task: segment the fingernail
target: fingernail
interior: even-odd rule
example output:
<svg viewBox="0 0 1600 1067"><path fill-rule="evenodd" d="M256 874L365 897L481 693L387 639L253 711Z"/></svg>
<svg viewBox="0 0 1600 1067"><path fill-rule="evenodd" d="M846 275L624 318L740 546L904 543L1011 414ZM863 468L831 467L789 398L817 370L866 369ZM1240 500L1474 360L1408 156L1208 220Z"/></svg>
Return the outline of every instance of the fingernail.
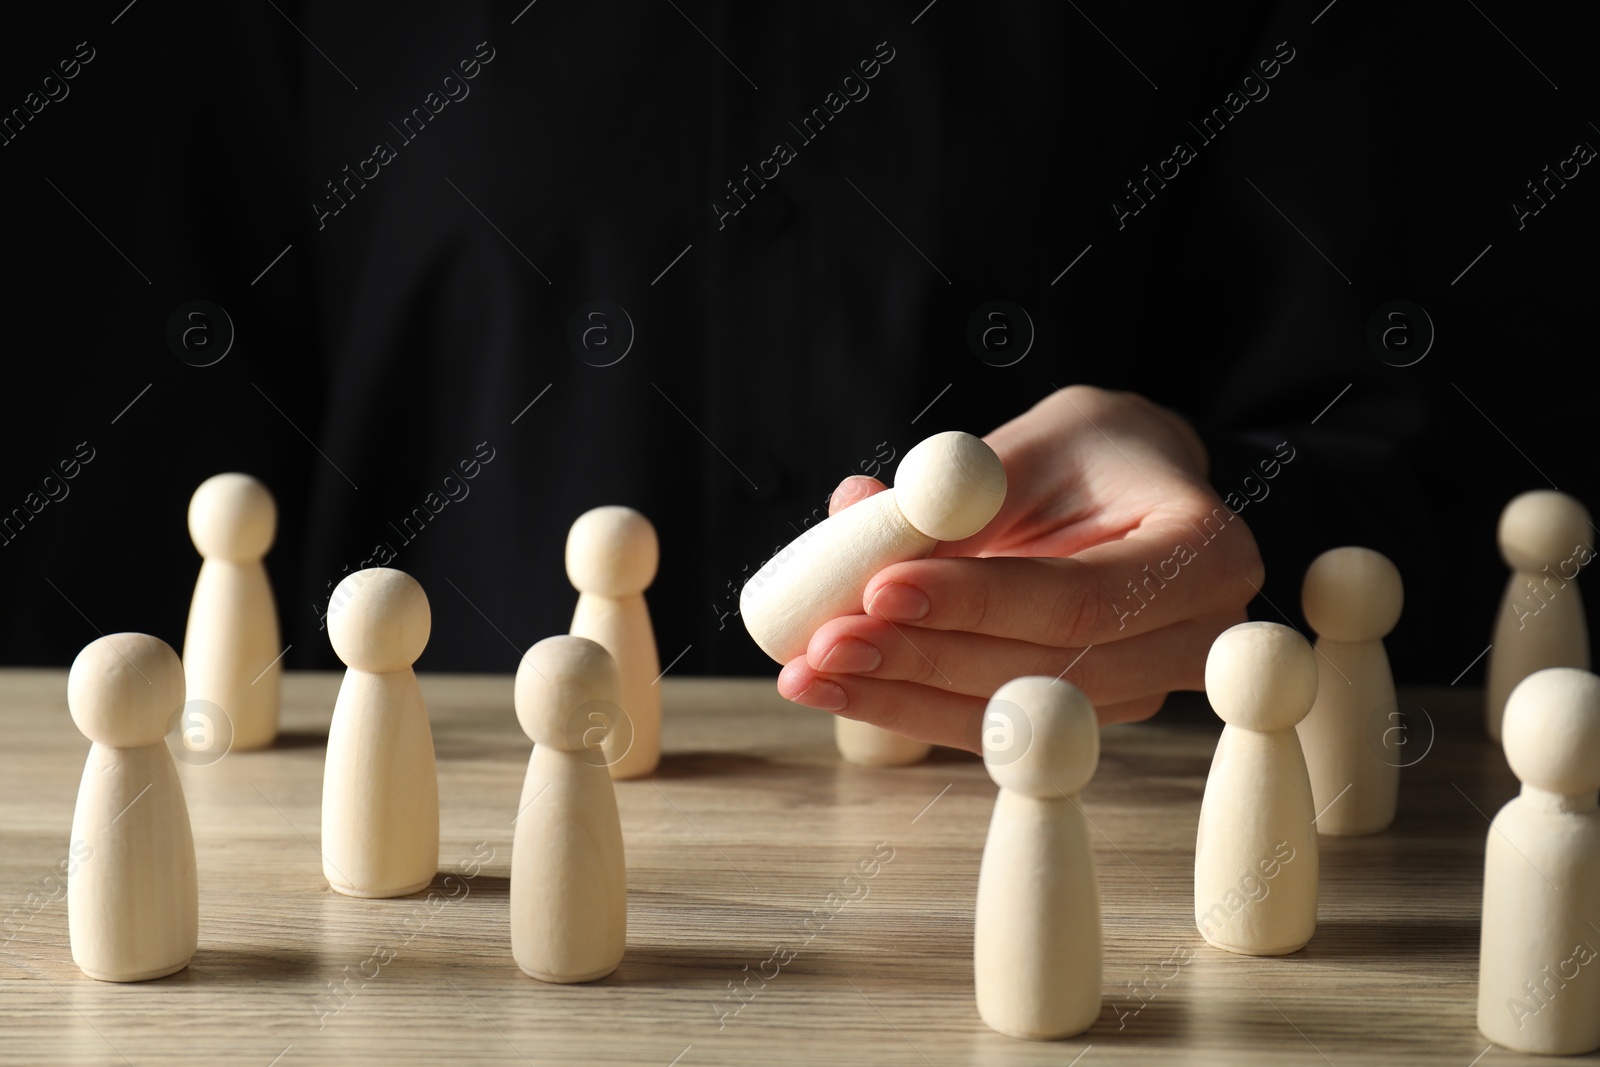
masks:
<svg viewBox="0 0 1600 1067"><path fill-rule="evenodd" d="M894 621L915 622L925 617L930 609L930 602L924 593L912 586L893 581L879 590L868 605L869 614Z"/></svg>
<svg viewBox="0 0 1600 1067"><path fill-rule="evenodd" d="M843 689L837 684L822 680L815 680L796 698L795 702L816 709L828 711L840 711L847 705L847 698Z"/></svg>
<svg viewBox="0 0 1600 1067"><path fill-rule="evenodd" d="M839 485L830 496L830 509L842 509L856 502L862 495L860 484L855 480L855 476L850 476Z"/></svg>
<svg viewBox="0 0 1600 1067"><path fill-rule="evenodd" d="M846 638L839 641L827 651L821 660L819 670L829 673L845 673L850 674L871 672L882 664L882 656L878 649L863 640Z"/></svg>

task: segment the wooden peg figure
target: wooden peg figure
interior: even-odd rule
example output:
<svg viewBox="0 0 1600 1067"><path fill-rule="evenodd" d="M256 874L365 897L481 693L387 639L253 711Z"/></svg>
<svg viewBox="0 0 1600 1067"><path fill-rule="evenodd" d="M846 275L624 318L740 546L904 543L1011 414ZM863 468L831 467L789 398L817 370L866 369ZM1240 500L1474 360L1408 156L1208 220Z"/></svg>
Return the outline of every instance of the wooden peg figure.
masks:
<svg viewBox="0 0 1600 1067"><path fill-rule="evenodd" d="M627 888L623 838L612 779L606 769L604 751L586 743L595 715L612 716L621 683L612 656L599 643L576 636L555 636L538 642L524 656L515 679L514 702L520 726L535 743L523 791L523 806L515 821L510 892L512 952L521 970L533 978L558 984L598 980L615 971L625 951L627 916Z"/></svg>
<svg viewBox="0 0 1600 1067"><path fill-rule="evenodd" d="M1303 579L1302 605L1307 620L1319 636L1316 643L1318 678L1315 704L1296 728L1310 777L1318 832L1333 835L1372 834L1387 828L1395 818L1403 753L1386 742L1398 720L1398 702L1383 639L1398 622L1404 598L1399 570L1383 555L1368 548L1344 547L1325 552L1314 561Z"/></svg>
<svg viewBox="0 0 1600 1067"><path fill-rule="evenodd" d="M997 454L980 438L954 430L929 437L912 448L900 461L892 488L862 500L816 524L772 558L743 585L739 613L754 641L781 665L804 656L812 634L829 619L865 612L861 597L870 579L890 564L928 557L940 541L956 541L975 535L997 514L1006 496L1006 474ZM840 717L835 722L837 746L848 761L865 765L904 765L925 758L932 746L871 725Z"/></svg>
<svg viewBox="0 0 1600 1067"><path fill-rule="evenodd" d="M277 518L274 500L264 484L243 473L224 473L208 478L194 491L188 510L189 533L203 560L191 603L183 648L188 700L205 700L224 710L232 729L231 747L239 751L270 746L277 734L280 704L281 646L278 616L263 557L273 544Z"/></svg>
<svg viewBox="0 0 1600 1067"><path fill-rule="evenodd" d="M80 651L69 672L67 697L71 716L82 733L92 741L77 799L71 833L71 853L82 861L68 876L68 920L72 957L86 976L103 981L130 982L166 977L186 967L197 949L198 899L195 853L187 806L172 756L163 738L184 705L184 674L179 657L165 642L143 633L118 633L99 638Z"/></svg>
<svg viewBox="0 0 1600 1067"><path fill-rule="evenodd" d="M1000 789L993 812L979 876L974 944L974 967L978 1012L989 1028L1014 1037L1040 1039L1071 1037L1088 1029L1100 1014L1103 971L1100 898L1086 820L1076 799L1097 768L1100 733L1092 705L1076 686L1039 675L1006 682L994 695L984 714L983 753L987 771Z"/></svg>
<svg viewBox="0 0 1600 1067"><path fill-rule="evenodd" d="M427 888L438 869L439 807L435 754L426 710L412 666L425 648L432 628L428 601L420 585L403 571L372 567L349 574L332 593L327 621L332 649L347 666L330 725L325 766L322 817L323 872L333 890L356 897L398 897Z"/></svg>
<svg viewBox="0 0 1600 1067"><path fill-rule="evenodd" d="M1523 787L1497 814L1486 837L1476 1025L1485 1037L1509 1049L1527 1053L1573 1055L1600 1050L1600 935L1593 924L1600 890L1600 677L1578 668L1547 668L1530 675L1511 692L1503 714L1504 755Z"/></svg>
<svg viewBox="0 0 1600 1067"><path fill-rule="evenodd" d="M1508 695L1524 677L1547 667L1590 668L1589 645L1585 613L1575 576L1592 557L1590 516L1582 504L1571 496L1552 490L1537 490L1520 494L1507 505L1500 518L1497 535L1501 556L1512 570L1496 618L1488 656L1486 686L1486 727L1491 738L1501 739L1501 722Z"/></svg>
<svg viewBox="0 0 1600 1067"><path fill-rule="evenodd" d="M568 579L580 593L569 633L594 640L610 652L620 673L622 718L616 723L600 727L605 736L604 752L612 777L625 780L650 774L659 763L661 722L660 668L656 643L644 593L656 575L659 559L657 532L646 517L629 507L605 506L586 512L570 527L565 557Z"/></svg>
<svg viewBox="0 0 1600 1067"><path fill-rule="evenodd" d="M1246 955L1285 955L1302 949L1315 931L1319 878L1318 846L1311 786L1295 726L1309 711L1317 696L1318 672L1313 649L1294 629L1270 622L1246 622L1227 629L1212 643L1205 669L1206 696L1225 724L1210 769L1200 811L1195 858L1195 915L1200 934L1214 947Z"/></svg>

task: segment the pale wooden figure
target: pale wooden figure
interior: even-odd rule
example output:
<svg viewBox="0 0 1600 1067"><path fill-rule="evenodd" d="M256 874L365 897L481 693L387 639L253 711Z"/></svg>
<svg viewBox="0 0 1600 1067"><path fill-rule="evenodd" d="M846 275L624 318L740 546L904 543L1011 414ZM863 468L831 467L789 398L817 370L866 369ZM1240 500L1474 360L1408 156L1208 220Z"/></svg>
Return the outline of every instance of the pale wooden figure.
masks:
<svg viewBox="0 0 1600 1067"><path fill-rule="evenodd" d="M194 491L188 510L188 529L203 560L191 603L182 651L188 700L204 700L221 707L231 721L233 750L257 749L271 745L278 732L282 644L276 607L263 559L274 540L277 518L274 500L263 483L243 473L224 473L208 478Z"/></svg>
<svg viewBox="0 0 1600 1067"><path fill-rule="evenodd" d="M929 743L910 738L867 722L851 719L841 715L834 718L835 746L850 763L869 767L904 766L916 763L926 758L932 747Z"/></svg>
<svg viewBox="0 0 1600 1067"><path fill-rule="evenodd" d="M1315 704L1296 728L1310 777L1318 831L1329 835L1359 835L1380 832L1395 818L1403 747L1387 743L1392 736L1401 736L1395 688L1383 639L1397 624L1403 605L1403 587L1398 568L1383 554L1362 547L1341 547L1321 554L1307 570L1302 589L1302 608L1316 634L1318 680Z"/></svg>
<svg viewBox="0 0 1600 1067"><path fill-rule="evenodd" d="M1592 923L1600 896L1600 677L1575 668L1546 668L1527 677L1510 694L1503 719L1505 756L1523 789L1498 812L1487 835L1476 1024L1485 1037L1514 1051L1545 1054L1583 1054L1600 1048L1600 935Z"/></svg>
<svg viewBox="0 0 1600 1067"><path fill-rule="evenodd" d="M322 823L323 872L333 890L356 897L398 897L427 887L438 869L439 807L435 754L427 713L412 665L425 648L431 631L431 612L423 589L411 576L392 568L369 568L351 574L333 591L327 627L334 651L347 666L329 729L323 792Z"/></svg>
<svg viewBox="0 0 1600 1067"><path fill-rule="evenodd" d="M991 1029L1018 1038L1043 1039L1070 1037L1087 1030L1100 1014L1103 973L1100 897L1086 819L1076 797L1097 769L1100 733L1092 705L1077 687L1043 676L1029 676L1009 681L996 692L985 713L983 750L987 771L999 787L978 878L974 952L976 999L980 1016Z"/></svg>
<svg viewBox="0 0 1600 1067"><path fill-rule="evenodd" d="M610 654L599 643L576 636L556 636L538 642L524 655L515 679L514 704L520 725L535 743L523 792L523 806L515 821L510 890L512 952L518 965L527 975L546 982L575 983L601 979L615 970L624 954L627 922L627 882L623 838L613 784L594 734L592 714L611 716L620 690L619 673Z"/></svg>
<svg viewBox="0 0 1600 1067"><path fill-rule="evenodd" d="M1488 656L1486 686L1486 724L1489 735L1499 740L1506 698L1521 680L1537 670L1556 666L1589 669L1589 643L1585 614L1575 575L1592 557L1590 516L1581 502L1555 490L1535 490L1516 496L1502 512L1497 531L1500 552L1511 571L1496 619Z"/></svg>
<svg viewBox="0 0 1600 1067"><path fill-rule="evenodd" d="M580 593L569 633L598 642L613 656L621 679L621 721L603 728L605 757L613 778L630 779L650 774L659 763L661 723L660 667L656 643L644 593L656 575L660 551L655 529L643 515L628 507L603 506L584 513L570 528L564 557L569 581Z"/></svg>
<svg viewBox="0 0 1600 1067"><path fill-rule="evenodd" d="M1212 706L1225 723L1208 776L1200 812L1195 855L1195 911L1197 927L1209 945L1236 953L1263 956L1290 954L1305 946L1315 929L1319 880L1318 846L1311 786L1295 727L1316 700L1318 674L1313 649L1294 629L1273 622L1246 622L1228 629L1213 642L1205 668L1205 688Z"/></svg>
<svg viewBox="0 0 1600 1067"><path fill-rule="evenodd" d="M184 707L184 672L177 654L160 639L140 633L118 633L99 638L80 651L69 672L67 700L74 723L92 741L76 803L71 833L72 853L84 859L68 877L68 919L72 958L87 976L103 981L130 982L164 977L187 967L198 945L198 898L195 853L187 806L171 753L162 738Z"/></svg>
<svg viewBox="0 0 1600 1067"><path fill-rule="evenodd" d="M891 564L930 556L939 541L961 540L977 533L998 513L1006 494L1006 475L1000 460L985 442L969 434L952 430L929 437L908 451L900 462L892 488L854 504L815 525L773 557L745 583L740 596L740 615L755 642L780 665L804 655L811 635L829 619L863 612L862 594L871 577ZM842 718L836 720L836 739L846 760L869 765L906 764L925 758L931 745L896 736L875 726Z"/></svg>

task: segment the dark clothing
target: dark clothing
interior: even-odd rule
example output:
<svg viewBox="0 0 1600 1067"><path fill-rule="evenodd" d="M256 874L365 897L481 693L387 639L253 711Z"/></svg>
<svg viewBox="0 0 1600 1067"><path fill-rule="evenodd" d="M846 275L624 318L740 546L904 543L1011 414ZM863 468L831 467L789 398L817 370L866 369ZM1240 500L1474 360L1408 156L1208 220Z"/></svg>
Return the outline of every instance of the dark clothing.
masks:
<svg viewBox="0 0 1600 1067"><path fill-rule="evenodd" d="M98 631L145 630L178 645L198 561L184 530L187 496L209 474L238 468L265 479L280 503L279 539L269 558L292 667L337 667L320 622L331 587L349 570L384 563L412 572L429 592L435 624L422 669L511 672L523 648L567 627L575 597L562 568L567 526L592 505L628 503L656 522L663 561L650 601L663 663L680 673L774 672L734 616L740 582L809 520L844 474L884 471L918 439L947 428L983 433L1075 381L1138 391L1191 417L1212 449L1213 481L1258 535L1269 580L1251 616L1300 625L1299 576L1322 549L1363 543L1396 559L1408 604L1388 647L1400 680L1448 682L1483 649L1506 571L1493 546L1497 512L1517 491L1550 485L1600 502L1583 427L1594 226L1600 194L1576 145L1600 143L1582 111L1591 27L1511 10L1370 11L1357 5L1119 6L838 3L307 5L137 5L117 16L30 12L34 25L7 35L5 105L61 95L6 128L0 171L12 211L10 393L3 509L25 508L3 535L2 660L63 665ZM1368 345L1369 318L1395 299L1424 307L1438 338L1419 363L1425 323L1379 317L1389 348ZM235 335L225 358L203 367L225 327L173 313L193 299L224 307ZM41 481L83 443L95 454L69 483ZM94 55L64 84L57 65L86 40ZM1262 477L1284 441L1295 458Z"/></svg>

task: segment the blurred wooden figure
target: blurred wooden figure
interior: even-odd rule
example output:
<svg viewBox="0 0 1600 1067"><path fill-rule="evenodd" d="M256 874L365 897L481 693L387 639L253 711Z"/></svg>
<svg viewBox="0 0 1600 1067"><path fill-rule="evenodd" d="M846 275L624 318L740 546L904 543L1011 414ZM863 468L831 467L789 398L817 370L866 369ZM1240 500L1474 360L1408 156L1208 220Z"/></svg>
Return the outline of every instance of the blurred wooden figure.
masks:
<svg viewBox="0 0 1600 1067"><path fill-rule="evenodd" d="M978 883L974 949L976 999L980 1016L991 1029L1018 1038L1045 1039L1069 1037L1086 1031L1100 1014L1103 971L1100 898L1086 820L1075 799L1095 772L1099 753L1099 729L1092 705L1077 687L1041 675L1014 679L997 690L984 713L983 755L988 773L1000 788L985 844Z"/></svg>
<svg viewBox="0 0 1600 1067"><path fill-rule="evenodd" d="M207 479L194 492L188 510L189 535L203 560L192 598L183 645L183 659L188 700L205 700L222 708L230 722L234 750L258 749L270 745L276 737L279 717L282 647L276 606L263 561L274 540L277 516L274 500L264 484L244 473L223 473Z"/></svg>
<svg viewBox="0 0 1600 1067"><path fill-rule="evenodd" d="M1486 843L1476 1024L1485 1037L1506 1048L1527 1053L1576 1055L1600 1050L1600 962L1595 959L1600 937L1593 924L1600 888L1600 677L1575 668L1546 668L1527 677L1508 696L1503 722L1505 756L1523 788L1494 818Z"/></svg>
<svg viewBox="0 0 1600 1067"><path fill-rule="evenodd" d="M322 848L324 874L333 890L356 897L398 897L428 887L438 869L439 807L435 755L427 713L412 666L426 646L431 630L430 607L422 587L404 571L371 567L350 574L333 590L327 618L329 637L336 655L347 665L329 728L322 802Z"/></svg>
<svg viewBox="0 0 1600 1067"><path fill-rule="evenodd" d="M515 679L514 702L520 726L535 743L524 785L522 807L515 820L510 893L512 951L518 965L528 976L551 983L576 983L601 979L615 970L624 954L627 922L627 882L623 838L612 780L606 769L603 747L584 743L592 727L591 713L611 715L620 690L618 671L610 654L599 643L576 636L555 636L538 642L524 655Z"/></svg>
<svg viewBox="0 0 1600 1067"><path fill-rule="evenodd" d="M1571 496L1552 490L1537 490L1520 494L1505 507L1496 532L1500 551L1511 572L1496 619L1488 656L1486 688L1486 729L1498 741L1507 697L1521 680L1536 671L1550 667L1590 668L1589 647L1585 613L1575 576L1592 557L1590 516L1582 504Z"/></svg>
<svg viewBox="0 0 1600 1067"><path fill-rule="evenodd" d="M86 975L102 981L131 982L164 977L186 968L197 948L198 898L195 853L188 811L172 756L163 737L184 706L184 672L177 654L160 639L140 633L119 633L99 638L80 651L69 672L67 699L73 722L92 741L76 803L71 833L71 853L82 861L68 877L68 918L72 957Z"/></svg>
<svg viewBox="0 0 1600 1067"><path fill-rule="evenodd" d="M585 512L570 528L564 559L570 583L580 592L569 633L598 642L612 655L621 679L620 716L616 722L592 724L604 738L604 754L613 778L630 779L650 774L659 763L661 722L660 668L656 643L644 593L658 572L659 546L655 529L643 515L628 507L604 506Z"/></svg>
<svg viewBox="0 0 1600 1067"><path fill-rule="evenodd" d="M1310 565L1303 582L1302 605L1307 621L1319 636L1315 645L1318 676L1315 704L1296 728L1310 778L1318 832L1333 835L1359 835L1380 832L1395 820L1403 745L1389 745L1391 731L1402 736L1395 688L1383 640L1398 622L1403 604L1403 587L1398 569L1383 555L1368 548L1342 547L1325 552Z"/></svg>
<svg viewBox="0 0 1600 1067"><path fill-rule="evenodd" d="M834 726L836 747L849 763L867 767L905 766L919 762L927 757L932 747L930 743L913 739L867 722L847 718L835 715Z"/></svg>
<svg viewBox="0 0 1600 1067"><path fill-rule="evenodd" d="M1200 811L1195 858L1195 912L1198 931L1214 947L1246 955L1285 955L1303 948L1315 930L1319 881L1318 847L1311 784L1295 727L1316 700L1318 680L1315 652L1295 629L1269 622L1245 622L1226 630L1212 643L1205 669L1206 696L1225 724L1209 772Z"/></svg>

